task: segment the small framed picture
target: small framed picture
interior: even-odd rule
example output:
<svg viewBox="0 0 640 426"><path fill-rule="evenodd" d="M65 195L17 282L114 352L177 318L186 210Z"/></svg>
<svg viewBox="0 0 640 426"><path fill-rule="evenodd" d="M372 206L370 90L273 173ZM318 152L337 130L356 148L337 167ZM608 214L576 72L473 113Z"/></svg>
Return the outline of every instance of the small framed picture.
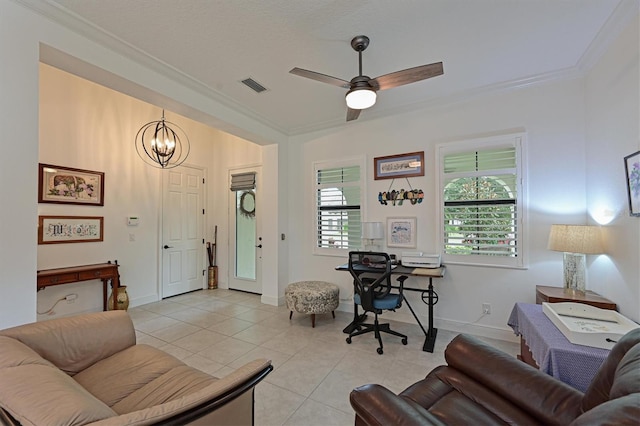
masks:
<svg viewBox="0 0 640 426"><path fill-rule="evenodd" d="M39 182L38 203L45 203L72 204L104 205L104 172L99 172L39 163Z"/></svg>
<svg viewBox="0 0 640 426"><path fill-rule="evenodd" d="M631 216L640 216L640 150L634 153L624 157L626 176L628 194L629 208Z"/></svg>
<svg viewBox="0 0 640 426"><path fill-rule="evenodd" d="M387 219L387 247L411 248L415 248L417 244L416 239L417 239L416 226L416 217L391 217Z"/></svg>
<svg viewBox="0 0 640 426"><path fill-rule="evenodd" d="M39 216L38 237L38 244L80 243L83 242L96 242L103 241L103 217L83 216Z"/></svg>
<svg viewBox="0 0 640 426"><path fill-rule="evenodd" d="M374 176L374 180L401 178L419 176L424 176L425 172L424 167L424 151L416 152L390 156L378 157L374 158L374 167L375 171Z"/></svg>

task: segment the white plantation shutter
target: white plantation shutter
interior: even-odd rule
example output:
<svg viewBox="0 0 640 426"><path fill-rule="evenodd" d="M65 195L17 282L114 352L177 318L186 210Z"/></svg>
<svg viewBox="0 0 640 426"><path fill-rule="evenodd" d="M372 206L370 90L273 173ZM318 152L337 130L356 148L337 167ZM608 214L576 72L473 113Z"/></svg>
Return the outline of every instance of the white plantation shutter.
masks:
<svg viewBox="0 0 640 426"><path fill-rule="evenodd" d="M316 249L336 249L349 250L361 247L361 165L335 166L316 164L315 173L316 195Z"/></svg>
<svg viewBox="0 0 640 426"><path fill-rule="evenodd" d="M523 236L522 221L522 179L519 165L520 161L522 136L511 136L493 140L484 140L473 143L449 144L440 147L440 167L441 203L442 249L449 262L476 263L503 266L523 267L522 240Z"/></svg>

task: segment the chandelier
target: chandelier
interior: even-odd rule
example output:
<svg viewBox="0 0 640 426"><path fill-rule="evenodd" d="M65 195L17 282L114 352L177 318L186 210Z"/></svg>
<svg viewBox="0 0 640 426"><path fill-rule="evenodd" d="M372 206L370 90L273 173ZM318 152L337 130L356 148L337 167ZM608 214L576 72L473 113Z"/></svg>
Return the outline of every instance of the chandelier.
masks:
<svg viewBox="0 0 640 426"><path fill-rule="evenodd" d="M137 153L144 162L152 166L167 169L178 166L185 161L190 151L190 145L189 140L185 132L177 125L165 120L164 111L163 109L161 120L147 123L136 133L135 144Z"/></svg>

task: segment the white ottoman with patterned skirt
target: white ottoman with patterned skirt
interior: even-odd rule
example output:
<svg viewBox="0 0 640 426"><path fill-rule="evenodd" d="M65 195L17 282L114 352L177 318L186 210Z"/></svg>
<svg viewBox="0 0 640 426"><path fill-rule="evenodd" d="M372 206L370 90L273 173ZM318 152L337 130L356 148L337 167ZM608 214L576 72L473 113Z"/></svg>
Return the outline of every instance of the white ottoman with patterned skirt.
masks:
<svg viewBox="0 0 640 426"><path fill-rule="evenodd" d="M339 306L339 287L334 284L322 281L303 281L289 284L285 290L285 296L287 307L290 311L290 320L294 311L304 314L311 314L312 327L315 327L315 318L316 314L332 313L333 318L335 318L334 310Z"/></svg>

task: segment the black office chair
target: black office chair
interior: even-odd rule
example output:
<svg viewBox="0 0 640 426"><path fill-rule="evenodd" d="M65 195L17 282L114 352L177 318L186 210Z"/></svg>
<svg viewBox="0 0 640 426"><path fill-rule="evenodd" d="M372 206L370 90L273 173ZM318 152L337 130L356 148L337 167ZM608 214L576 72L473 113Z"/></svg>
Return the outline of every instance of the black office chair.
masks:
<svg viewBox="0 0 640 426"><path fill-rule="evenodd" d="M352 341L352 337L374 331L375 336L379 343L378 354L383 354L383 345L380 333L382 332L402 337L402 344L407 345L407 336L390 329L388 323L379 324L378 316L384 310L394 310L401 307L403 296L403 283L409 277L401 276L397 279L399 292L392 292L391 282L392 264L388 253L354 251L349 253L349 270L354 280L354 322L346 341L349 345ZM374 324L365 324L361 320L367 312L372 312L375 316ZM365 312L362 316L358 316L358 305L362 307Z"/></svg>

